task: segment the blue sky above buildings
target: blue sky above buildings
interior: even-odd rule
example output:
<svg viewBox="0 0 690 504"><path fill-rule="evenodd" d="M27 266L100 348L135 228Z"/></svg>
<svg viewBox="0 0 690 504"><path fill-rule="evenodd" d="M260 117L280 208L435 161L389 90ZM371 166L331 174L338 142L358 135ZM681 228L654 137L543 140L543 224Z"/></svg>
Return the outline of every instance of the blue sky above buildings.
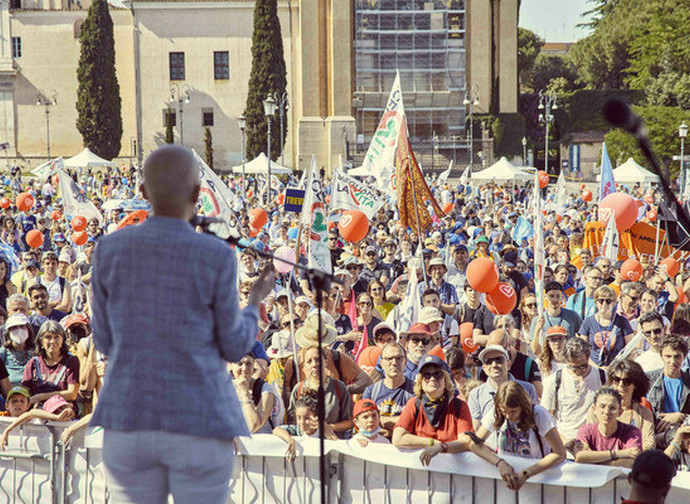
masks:
<svg viewBox="0 0 690 504"><path fill-rule="evenodd" d="M581 15L592 8L592 4L587 0L522 0L519 26L533 31L548 42L573 42L588 35L587 29L576 28L576 25L587 20Z"/></svg>

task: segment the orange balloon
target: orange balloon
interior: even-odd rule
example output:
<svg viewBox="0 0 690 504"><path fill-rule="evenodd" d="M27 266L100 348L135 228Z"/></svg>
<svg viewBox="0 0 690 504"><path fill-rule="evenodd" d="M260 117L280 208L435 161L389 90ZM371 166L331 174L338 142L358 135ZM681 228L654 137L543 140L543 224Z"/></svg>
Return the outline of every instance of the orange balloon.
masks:
<svg viewBox="0 0 690 504"><path fill-rule="evenodd" d="M34 204L34 197L30 194L25 192L18 195L16 202L17 208L21 211L28 211Z"/></svg>
<svg viewBox="0 0 690 504"><path fill-rule="evenodd" d="M642 266L640 262L633 258L628 258L621 266L621 274L624 280L638 281L641 277L643 272Z"/></svg>
<svg viewBox="0 0 690 504"><path fill-rule="evenodd" d="M515 290L510 284L503 282L499 282L495 288L491 292L486 295L486 305L489 310L496 315L505 315L509 313L514 309L517 302L517 296Z"/></svg>
<svg viewBox="0 0 690 504"><path fill-rule="evenodd" d="M649 220L651 221L655 221L657 217L657 211L654 209L652 209L648 211L646 215Z"/></svg>
<svg viewBox="0 0 690 504"><path fill-rule="evenodd" d="M254 238L258 235L259 231L260 230L251 226L250 227L250 237L252 238Z"/></svg>
<svg viewBox="0 0 690 504"><path fill-rule="evenodd" d="M369 230L369 221L365 214L358 210L348 210L342 214L341 218L338 224L339 231L343 238L347 241L356 243L362 240L367 234Z"/></svg>
<svg viewBox="0 0 690 504"><path fill-rule="evenodd" d="M87 242L88 238L88 234L84 231L80 231L75 233L72 235L72 241L77 245L83 245Z"/></svg>
<svg viewBox="0 0 690 504"><path fill-rule="evenodd" d="M549 176L547 172L542 170L541 169L538 173L538 175L539 187L543 189L544 188L548 185L549 181Z"/></svg>
<svg viewBox="0 0 690 504"><path fill-rule="evenodd" d="M454 209L454 203L449 201L444 204L442 208L443 212L447 214L453 211Z"/></svg>
<svg viewBox="0 0 690 504"><path fill-rule="evenodd" d="M369 346L363 349L358 358L357 362L360 368L362 368L366 372L372 371L375 367L381 353L381 348L377 346Z"/></svg>
<svg viewBox="0 0 690 504"><path fill-rule="evenodd" d="M446 361L446 357L444 352L440 346L436 344L428 353L429 355L433 355L438 357L444 361L445 362Z"/></svg>
<svg viewBox="0 0 690 504"><path fill-rule="evenodd" d="M474 258L468 265L466 269L466 276L472 288L479 292L488 293L492 291L498 283L499 274L496 265L491 259L485 258Z"/></svg>
<svg viewBox="0 0 690 504"><path fill-rule="evenodd" d="M674 309L678 307L680 304L689 302L687 295L686 295L681 286L676 286L676 289L678 293L679 297L679 298L674 307Z"/></svg>
<svg viewBox="0 0 690 504"><path fill-rule="evenodd" d="M268 218L267 214L265 210L261 208L255 208L249 211L249 220L250 226L258 230L262 228L267 222Z"/></svg>
<svg viewBox="0 0 690 504"><path fill-rule="evenodd" d="M0 198L0 207L4 209L9 208L11 204L11 202L8 198L4 197L2 198Z"/></svg>
<svg viewBox="0 0 690 504"><path fill-rule="evenodd" d="M280 193L277 198L278 204L283 205L285 201L285 195L284 193Z"/></svg>
<svg viewBox="0 0 690 504"><path fill-rule="evenodd" d="M464 352L469 355L475 352L479 349L479 345L475 345L473 341L473 322L466 322L461 324L459 328L462 347Z"/></svg>
<svg viewBox="0 0 690 504"><path fill-rule="evenodd" d="M78 215L73 217L71 222L71 226L74 231L82 231L86 228L87 224L87 220L84 216Z"/></svg>
<svg viewBox="0 0 690 504"><path fill-rule="evenodd" d="M621 232L627 230L636 222L638 214L638 209L635 198L623 193L617 192L608 195L599 203L599 220L606 226L612 214L615 212L615 223L618 231Z"/></svg>
<svg viewBox="0 0 690 504"><path fill-rule="evenodd" d="M592 192L588 190L583 190L582 194L581 195L582 199L584 202L588 202L592 201L593 197Z"/></svg>
<svg viewBox="0 0 690 504"><path fill-rule="evenodd" d="M119 221L116 228L118 230L128 226L138 224L142 222L148 218L148 211L141 209L143 210L138 210L131 213Z"/></svg>
<svg viewBox="0 0 690 504"><path fill-rule="evenodd" d="M51 219L55 221L57 221L61 219L62 215L59 211L56 210L51 213Z"/></svg>
<svg viewBox="0 0 690 504"><path fill-rule="evenodd" d="M36 229L33 229L26 234L26 243L32 248L38 248L42 246L44 242L44 236L42 232Z"/></svg>
<svg viewBox="0 0 690 504"><path fill-rule="evenodd" d="M678 273L680 268L680 263L675 259L670 257L660 261L659 265L665 267L668 275L671 278L675 277Z"/></svg>

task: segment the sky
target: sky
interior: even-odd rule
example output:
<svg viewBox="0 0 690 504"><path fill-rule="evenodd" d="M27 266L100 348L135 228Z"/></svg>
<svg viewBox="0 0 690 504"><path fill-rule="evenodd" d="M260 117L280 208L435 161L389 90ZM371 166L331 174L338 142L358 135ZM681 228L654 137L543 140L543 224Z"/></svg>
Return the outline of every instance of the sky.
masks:
<svg viewBox="0 0 690 504"><path fill-rule="evenodd" d="M593 5L586 0L522 0L520 15L519 26L533 31L548 42L573 42L588 35L587 29L576 28L576 25L585 21L581 14L591 9Z"/></svg>

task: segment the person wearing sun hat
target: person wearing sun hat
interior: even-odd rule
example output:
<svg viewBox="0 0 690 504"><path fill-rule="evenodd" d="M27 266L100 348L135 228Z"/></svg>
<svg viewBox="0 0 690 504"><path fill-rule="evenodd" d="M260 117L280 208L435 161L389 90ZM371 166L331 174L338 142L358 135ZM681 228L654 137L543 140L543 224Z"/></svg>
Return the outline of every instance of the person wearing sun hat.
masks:
<svg viewBox="0 0 690 504"><path fill-rule="evenodd" d="M441 300L441 305L440 310L445 313L451 315L454 313L458 303L458 296L455 287L449 283L445 281L444 277L448 269L441 258L432 258L428 264L427 271L429 276L427 281L421 282L418 287L420 298L427 289L433 289L437 291Z"/></svg>

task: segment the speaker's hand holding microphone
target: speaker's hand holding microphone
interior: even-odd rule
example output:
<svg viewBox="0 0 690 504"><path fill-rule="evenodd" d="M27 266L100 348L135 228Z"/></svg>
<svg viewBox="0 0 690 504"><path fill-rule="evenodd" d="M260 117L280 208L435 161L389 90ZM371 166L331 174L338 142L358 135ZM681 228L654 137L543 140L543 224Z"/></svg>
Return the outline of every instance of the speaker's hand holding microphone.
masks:
<svg viewBox="0 0 690 504"><path fill-rule="evenodd" d="M248 298L248 304L258 306L275 287L275 278L273 272L273 265L270 261L262 271L257 281L254 282L251 288Z"/></svg>

